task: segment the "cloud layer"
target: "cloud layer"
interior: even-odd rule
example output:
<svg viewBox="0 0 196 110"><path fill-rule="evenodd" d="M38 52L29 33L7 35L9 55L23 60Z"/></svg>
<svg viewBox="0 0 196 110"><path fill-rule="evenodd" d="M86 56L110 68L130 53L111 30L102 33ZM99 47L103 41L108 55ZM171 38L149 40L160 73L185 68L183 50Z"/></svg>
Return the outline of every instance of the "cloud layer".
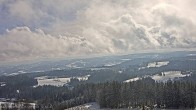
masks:
<svg viewBox="0 0 196 110"><path fill-rule="evenodd" d="M76 56L98 54L112 54L152 49L189 48L196 48L196 13L193 11L196 10L194 5L195 1L193 0L175 0L175 2L170 0L151 0L150 2L147 0L123 0L119 1L115 0L93 0L89 1L85 0L44 0L40 1L34 0L22 0L18 1L12 0L0 0L0 25L1 23L0 32L0 60L5 62L10 61L21 61L25 59L55 58L57 57Z"/></svg>

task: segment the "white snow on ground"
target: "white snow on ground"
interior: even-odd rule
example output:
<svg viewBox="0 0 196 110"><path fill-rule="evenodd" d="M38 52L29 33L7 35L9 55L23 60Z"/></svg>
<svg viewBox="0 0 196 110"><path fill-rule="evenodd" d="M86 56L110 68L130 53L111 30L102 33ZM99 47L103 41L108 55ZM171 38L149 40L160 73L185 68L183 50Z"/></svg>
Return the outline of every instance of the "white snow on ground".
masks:
<svg viewBox="0 0 196 110"><path fill-rule="evenodd" d="M75 78L79 80L80 81L84 81L89 80L87 79L91 76L90 75L86 75L86 76L77 77L73 77L71 78Z"/></svg>
<svg viewBox="0 0 196 110"><path fill-rule="evenodd" d="M196 54L189 54L186 56L196 56Z"/></svg>
<svg viewBox="0 0 196 110"><path fill-rule="evenodd" d="M137 69L139 70L147 68L145 67L141 67L139 68Z"/></svg>
<svg viewBox="0 0 196 110"><path fill-rule="evenodd" d="M37 79L38 85L34 86L34 87L46 85L50 85L60 87L58 86L63 86L63 85L68 83L68 81L69 83L71 78L75 78L79 80L79 81L83 81L88 80L88 78L91 76L89 75L85 75L87 76L75 77L61 78L56 78L58 77L51 78L47 76L38 77L34 78Z"/></svg>
<svg viewBox="0 0 196 110"><path fill-rule="evenodd" d="M138 77L130 79L129 79L123 82L127 82L125 83L136 81L142 79Z"/></svg>
<svg viewBox="0 0 196 110"><path fill-rule="evenodd" d="M67 109L64 110L101 110L99 106L96 102L92 102L94 103L89 103L82 105L74 107Z"/></svg>
<svg viewBox="0 0 196 110"><path fill-rule="evenodd" d="M34 79L37 79L38 83L37 87L38 86L49 85L55 86L59 86L57 87L62 86L67 83L70 82L70 78L49 78L46 76L42 76L44 77L38 77ZM35 85L34 87L36 87Z"/></svg>
<svg viewBox="0 0 196 110"><path fill-rule="evenodd" d="M99 103L98 105L96 102L91 102L93 103L89 103L81 105L67 109L64 110L141 110L141 108L126 108L122 109L124 108L119 109L115 109L105 108L100 109Z"/></svg>
<svg viewBox="0 0 196 110"><path fill-rule="evenodd" d="M187 76L190 74L185 75L181 74L181 71L169 71L165 72L161 72L163 73L160 75L156 74L158 75L151 76L151 78L158 82L165 82L169 80L169 79L173 80L174 78L178 78Z"/></svg>
<svg viewBox="0 0 196 110"><path fill-rule="evenodd" d="M43 71L32 71L37 73L41 72L45 72Z"/></svg>
<svg viewBox="0 0 196 110"><path fill-rule="evenodd" d="M60 68L52 68L52 70L63 70Z"/></svg>
<svg viewBox="0 0 196 110"><path fill-rule="evenodd" d="M67 66L66 64L66 67L73 68L82 68L77 66L77 65L72 64L68 64Z"/></svg>
<svg viewBox="0 0 196 110"><path fill-rule="evenodd" d="M187 76L191 76L189 75L192 73L184 75L180 72L182 71L169 71L165 72L162 72L160 76L160 74L157 74L152 76L148 76L148 75L141 78L139 77L134 78L130 79L129 79L123 82L127 82L126 83L135 81L140 80L143 78L150 77L154 80L158 82L165 82L169 80L174 80L175 78L179 78Z"/></svg>
<svg viewBox="0 0 196 110"><path fill-rule="evenodd" d="M13 73L9 74L5 74L5 76L15 76L20 74L22 73Z"/></svg>
<svg viewBox="0 0 196 110"><path fill-rule="evenodd" d="M28 73L22 70L17 72L20 73Z"/></svg>
<svg viewBox="0 0 196 110"><path fill-rule="evenodd" d="M124 61L128 61L132 59L130 59L121 59Z"/></svg>
<svg viewBox="0 0 196 110"><path fill-rule="evenodd" d="M105 69L108 69L106 68L90 68L91 71L97 71Z"/></svg>
<svg viewBox="0 0 196 110"><path fill-rule="evenodd" d="M1 87L6 86L6 84L1 84Z"/></svg>
<svg viewBox="0 0 196 110"><path fill-rule="evenodd" d="M104 65L105 66L112 66L117 65L123 63L121 62L110 62Z"/></svg>
<svg viewBox="0 0 196 110"><path fill-rule="evenodd" d="M4 76L15 76L21 74L25 74L23 73L10 73L12 74L7 74Z"/></svg>
<svg viewBox="0 0 196 110"><path fill-rule="evenodd" d="M137 69L139 70L147 68L152 68L165 66L169 64L169 61L161 61L159 62L154 62L148 63L147 67L141 67Z"/></svg>
<svg viewBox="0 0 196 110"><path fill-rule="evenodd" d="M124 71L119 71L117 72L121 74L123 72Z"/></svg>
<svg viewBox="0 0 196 110"><path fill-rule="evenodd" d="M28 73L22 70L15 73L11 73L11 74L4 73L5 76L15 76L21 74L23 74Z"/></svg>
<svg viewBox="0 0 196 110"><path fill-rule="evenodd" d="M147 68L154 67L158 67L165 66L169 64L169 61L164 61L160 62L156 62L148 63L148 64Z"/></svg>
<svg viewBox="0 0 196 110"><path fill-rule="evenodd" d="M5 82L0 82L0 86L2 87L7 85L6 84Z"/></svg>

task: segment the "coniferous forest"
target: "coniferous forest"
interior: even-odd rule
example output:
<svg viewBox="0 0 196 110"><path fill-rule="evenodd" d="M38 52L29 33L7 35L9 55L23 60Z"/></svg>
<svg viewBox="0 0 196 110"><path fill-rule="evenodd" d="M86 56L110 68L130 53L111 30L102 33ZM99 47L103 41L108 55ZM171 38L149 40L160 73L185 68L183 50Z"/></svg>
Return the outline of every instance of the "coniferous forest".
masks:
<svg viewBox="0 0 196 110"><path fill-rule="evenodd" d="M80 93L79 95L75 95L75 98L65 101L58 106L58 107L63 108L67 108L89 102L93 102L94 101L98 102L101 108L128 108L141 107L147 106L151 108L170 108L174 109L185 108L194 108L196 105L196 84L191 82L169 81L165 83L159 83L155 82L152 80L147 78L141 81L139 81L128 83L110 82L99 84L86 84L80 85L75 88L72 90L72 94L75 94Z"/></svg>
<svg viewBox="0 0 196 110"><path fill-rule="evenodd" d="M110 67L105 67L95 68L99 70L90 70L93 68L70 69L60 70L56 70L40 72L34 72L26 74L4 74L0 76L0 99L15 99L19 102L31 102L35 103L38 109L36 110L63 110L69 108L78 107L88 103L94 102L100 106L100 108L104 108L119 109L123 108L128 109L132 108L147 109L159 108L164 109L191 109L196 108L196 78L195 61L195 57L191 57L179 58L173 58L163 61L169 61L168 65L157 68L158 67L140 69L140 67L146 67L151 62L155 62L147 59L151 61L144 62L141 66L139 61L142 59L138 59L135 61L127 61L124 63ZM59 78L66 78L71 80L60 86L56 86L45 83L47 85L40 85L40 81L50 81L53 83L62 83ZM153 79L154 76L163 78L169 78L166 80L160 80ZM85 80L79 80L83 76L90 76ZM138 80L129 80L133 79L138 77ZM44 78L38 80L37 78ZM130 82L126 82L128 79ZM175 77L172 79L173 75Z"/></svg>
<svg viewBox="0 0 196 110"><path fill-rule="evenodd" d="M133 108L137 107L144 108L142 107L157 108L170 108L174 109L185 108L196 108L196 85L194 81L172 81L170 80L166 82L156 82L150 78L144 78L144 79L132 82L127 83L114 81L102 83L87 83L75 85L74 87L65 86L61 87L47 86L40 86L35 88L23 86L18 86L0 87L0 97L4 97L9 98L14 97L20 99L37 100L39 105L44 105L49 106L53 109L59 110L72 107L91 102L97 102L100 106L100 108ZM14 89L18 89L23 90L19 93L15 92Z"/></svg>

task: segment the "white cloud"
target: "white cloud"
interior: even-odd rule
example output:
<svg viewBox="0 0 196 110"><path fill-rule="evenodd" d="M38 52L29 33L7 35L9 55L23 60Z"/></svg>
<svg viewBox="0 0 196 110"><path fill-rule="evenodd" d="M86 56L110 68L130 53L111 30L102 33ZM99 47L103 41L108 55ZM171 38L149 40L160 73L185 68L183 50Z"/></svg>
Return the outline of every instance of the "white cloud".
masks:
<svg viewBox="0 0 196 110"><path fill-rule="evenodd" d="M10 31L0 35L0 59L3 61L8 61L49 57L56 57L73 56L94 54L119 53L149 49L192 48L196 48L196 13L193 11L196 10L194 4L195 0L177 0L173 1L169 0L151 0L150 2L147 0L122 0L118 1L110 0L93 0L89 1L85 0L84 1L78 0L44 0L40 1L32 0L10 1L10 2L3 0L0 4L1 9L0 12L4 12L4 17L9 19L3 19L5 27L5 29L12 19ZM0 18L0 22L2 22L2 15ZM18 24L23 27L16 27ZM15 18L17 22L14 22Z"/></svg>
<svg viewBox="0 0 196 110"><path fill-rule="evenodd" d="M42 30L38 29L34 30L36 31L32 31L27 27L17 27L11 30L7 30L7 33L6 33L0 37L0 60L3 61L15 61L29 59L55 57L73 56L87 54L92 53L91 45L85 39L85 38L78 36L52 36L48 34L45 34Z"/></svg>
<svg viewBox="0 0 196 110"><path fill-rule="evenodd" d="M19 17L19 19L24 19L22 20L29 21L34 19L38 16L34 16L37 14L36 13L30 3L30 2L22 0L20 1L19 1L9 5L10 9L9 11L12 16L15 17Z"/></svg>

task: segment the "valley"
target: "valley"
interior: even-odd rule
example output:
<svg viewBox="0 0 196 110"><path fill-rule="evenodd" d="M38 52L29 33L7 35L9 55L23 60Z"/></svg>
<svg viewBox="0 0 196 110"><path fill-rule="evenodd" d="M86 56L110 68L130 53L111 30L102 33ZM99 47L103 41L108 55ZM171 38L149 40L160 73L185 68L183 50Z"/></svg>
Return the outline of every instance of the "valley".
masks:
<svg viewBox="0 0 196 110"><path fill-rule="evenodd" d="M104 57L85 59L63 61L59 61L53 62L49 64L41 63L35 63L27 65L22 65L10 66L10 68L6 67L1 67L0 80L1 84L0 89L0 97L7 98L25 99L31 102L38 101L37 105L45 105L52 104L53 108L64 106L69 102L71 105L67 105L68 109L70 107L79 106L80 104L91 103L97 102L100 106L107 107L103 105L98 101L100 96L97 97L98 91L93 92L93 88L96 89L104 88L106 84L110 89L110 84L118 84L122 91L124 86L135 83L138 84L146 82L147 87L156 84L161 86L161 84L168 84L171 82L178 85L178 82L187 82L195 84L196 76L196 60L195 51L179 51L181 52L163 53L156 53L136 54L132 54L128 55ZM78 100L86 100L77 104L72 104ZM85 96L87 87L91 93L87 93L89 96ZM123 106L119 103L118 107L123 107L128 107L128 104ZM44 102L48 96L51 100ZM44 70L47 68L51 68L46 71ZM54 96L55 94L59 94L58 96ZM112 105L109 107L117 107ZM143 89L141 88L135 88L138 89ZM124 94L118 93L122 95Z"/></svg>

